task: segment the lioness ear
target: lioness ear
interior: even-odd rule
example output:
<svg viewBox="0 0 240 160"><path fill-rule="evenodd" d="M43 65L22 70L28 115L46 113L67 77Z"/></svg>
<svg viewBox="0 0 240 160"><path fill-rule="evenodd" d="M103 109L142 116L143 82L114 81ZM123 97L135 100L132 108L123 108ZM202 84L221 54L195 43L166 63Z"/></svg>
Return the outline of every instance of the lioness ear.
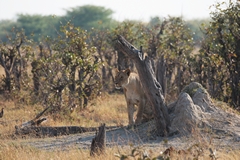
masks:
<svg viewBox="0 0 240 160"><path fill-rule="evenodd" d="M119 72L118 68L114 68L114 70L117 74Z"/></svg>
<svg viewBox="0 0 240 160"><path fill-rule="evenodd" d="M119 72L118 68L114 68L113 70L113 74L117 75L118 71Z"/></svg>
<svg viewBox="0 0 240 160"><path fill-rule="evenodd" d="M128 67L125 71L125 73L129 76L131 72L129 68Z"/></svg>

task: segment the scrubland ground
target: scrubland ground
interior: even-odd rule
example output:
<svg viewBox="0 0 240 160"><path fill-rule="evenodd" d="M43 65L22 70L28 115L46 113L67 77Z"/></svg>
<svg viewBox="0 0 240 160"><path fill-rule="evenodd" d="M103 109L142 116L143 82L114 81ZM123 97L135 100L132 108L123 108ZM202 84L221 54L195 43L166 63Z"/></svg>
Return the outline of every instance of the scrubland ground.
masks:
<svg viewBox="0 0 240 160"><path fill-rule="evenodd" d="M148 137L148 135L138 136L134 134L134 129L123 127L107 132L107 145L106 152L100 156L90 157L90 149L91 141L95 134L96 133L88 133L64 136L45 138L22 137L14 135L15 130L15 126L32 119L38 113L43 109L41 106L32 106L20 105L11 101L1 101L0 105L5 108L4 117L0 119L0 159L6 160L19 159L23 160L46 159L98 159L124 159L124 157L129 159L142 158L147 155L152 158L156 157L165 158L170 157L170 159L223 159L223 160L230 159L240 160L240 140L236 137L231 138L227 133L222 135L223 137L215 134L206 127L206 134L200 134L195 130L191 136L184 136L178 137L177 135L170 137L158 137L156 138ZM42 125L49 126L65 126L72 125L88 127L97 127L104 122L108 126L126 126L128 122L126 105L123 94L114 94L110 95L106 94L98 98L92 105L81 111L77 109L67 116L62 113L52 116L48 116L48 121ZM142 129L147 129L151 130L152 122L142 125ZM138 133L143 132L140 128ZM223 139L224 138L229 138L229 140ZM221 103L222 106L227 107ZM117 136L125 134L122 136Z"/></svg>

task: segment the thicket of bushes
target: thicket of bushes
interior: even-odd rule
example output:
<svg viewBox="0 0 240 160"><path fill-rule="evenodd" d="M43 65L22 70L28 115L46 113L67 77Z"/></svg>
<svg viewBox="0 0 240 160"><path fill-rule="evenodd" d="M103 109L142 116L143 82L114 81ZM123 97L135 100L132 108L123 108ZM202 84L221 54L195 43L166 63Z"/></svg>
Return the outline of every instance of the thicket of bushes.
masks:
<svg viewBox="0 0 240 160"><path fill-rule="evenodd" d="M221 9L220 4L215 5L216 11L210 14L212 19L209 25L203 25L201 28L205 36L201 43L199 52L193 52L195 47L193 32L189 28L187 23L178 17L169 17L163 20L156 17L151 20L148 24L130 21L125 21L120 23L111 29L101 28L94 28L87 30L79 27L70 21L61 24L56 31L56 36L45 36L41 37L41 42L36 41L30 35L26 35L25 30L12 29L5 40L0 43L0 63L6 73L1 78L1 94L9 94L22 101L30 103L40 103L40 104L53 107L53 111L78 105L83 108L88 105L89 100L93 99L104 91L112 92L113 88L112 79L113 77L112 68L117 67L121 69L129 67L133 67L133 64L120 53L114 46L114 42L118 34L122 35L131 43L138 47L142 46L144 51L151 57L156 64L160 59L165 61L167 86L166 91L168 95L178 94L184 86L190 82L195 81L199 82L207 88L212 97L227 102L236 109L240 107L240 34L239 30L240 26L240 15L239 11L240 7L239 3L234 3L230 2L225 9ZM31 67L31 73L27 70ZM37 35L32 34L33 37Z"/></svg>

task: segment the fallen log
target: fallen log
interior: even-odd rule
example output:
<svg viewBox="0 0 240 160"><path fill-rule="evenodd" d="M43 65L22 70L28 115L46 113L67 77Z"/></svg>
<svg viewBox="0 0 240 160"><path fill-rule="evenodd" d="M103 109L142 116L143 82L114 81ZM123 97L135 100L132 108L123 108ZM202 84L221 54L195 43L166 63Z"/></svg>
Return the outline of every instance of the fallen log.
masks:
<svg viewBox="0 0 240 160"><path fill-rule="evenodd" d="M40 137L45 137L45 136L49 137L65 135L81 133L97 131L97 127L88 127L70 126L63 126L55 127L39 126L41 127L33 126L20 128L16 126L15 129L15 134L18 135L26 135Z"/></svg>
<svg viewBox="0 0 240 160"><path fill-rule="evenodd" d="M94 132L98 130L98 127L90 127L72 126L59 126L55 127L47 126L29 126L21 128L17 126L15 126L15 133L16 135L27 136L25 135L36 137L52 137L57 136L74 134L90 132ZM109 126L105 128L108 129L113 129L120 128L117 126Z"/></svg>
<svg viewBox="0 0 240 160"><path fill-rule="evenodd" d="M158 136L167 136L170 131L170 118L168 114L167 106L166 106L163 94L162 88L158 81L157 81L152 68L150 57L146 56L143 55L142 51L136 48L125 39L122 36L118 35L117 40L116 47L118 48L126 54L128 58L130 58L134 62L138 72L143 88L148 99L151 103L152 108L153 107L155 121Z"/></svg>
<svg viewBox="0 0 240 160"><path fill-rule="evenodd" d="M43 117L44 118L39 118L51 107L46 107L45 109L38 114L37 113L36 117L29 121L22 123L21 126L15 126L16 129L16 127L21 128L28 127L37 125L37 126L41 124L42 122L47 120L47 118Z"/></svg>

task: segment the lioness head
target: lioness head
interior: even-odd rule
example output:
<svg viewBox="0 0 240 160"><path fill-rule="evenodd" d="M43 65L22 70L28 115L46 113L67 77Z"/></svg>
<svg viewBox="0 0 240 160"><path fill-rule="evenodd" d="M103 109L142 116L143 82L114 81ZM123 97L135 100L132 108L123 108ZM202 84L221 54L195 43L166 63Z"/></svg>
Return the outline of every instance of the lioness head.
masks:
<svg viewBox="0 0 240 160"><path fill-rule="evenodd" d="M130 69L122 70L118 71L120 70L116 69L115 72L116 75L114 79L115 87L117 89L121 89L119 88L123 87L129 83L129 79L128 79L131 72Z"/></svg>

